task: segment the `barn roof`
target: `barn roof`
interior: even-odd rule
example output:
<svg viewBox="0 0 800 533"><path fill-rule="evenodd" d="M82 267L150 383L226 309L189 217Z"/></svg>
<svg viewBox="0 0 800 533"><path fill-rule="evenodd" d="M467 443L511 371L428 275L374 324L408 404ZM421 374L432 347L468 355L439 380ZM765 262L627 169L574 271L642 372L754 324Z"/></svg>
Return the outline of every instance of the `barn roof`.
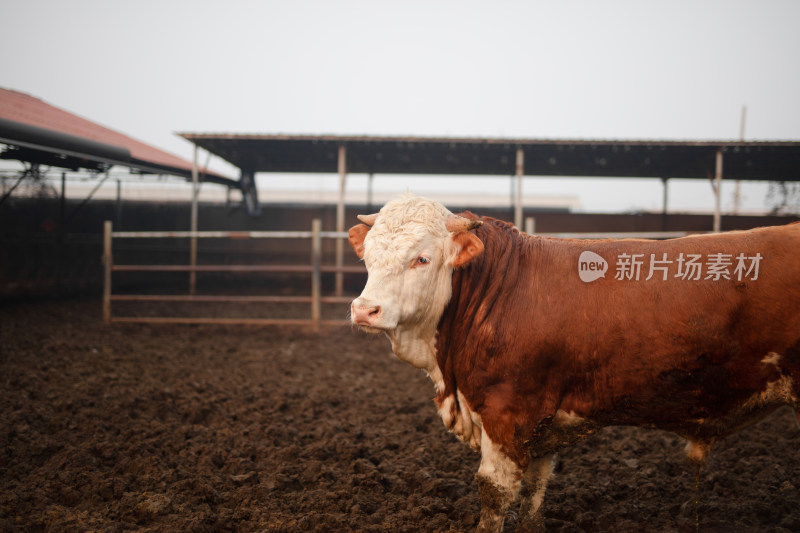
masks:
<svg viewBox="0 0 800 533"><path fill-rule="evenodd" d="M800 179L800 141L712 141L586 140L495 138L251 134L180 133L182 137L249 172L337 172L338 147L344 145L347 150L347 172L354 173L485 175L515 175L517 148L524 152L524 175L607 177L706 178L714 175L716 152L724 153L724 178L734 180L794 181Z"/></svg>
<svg viewBox="0 0 800 533"><path fill-rule="evenodd" d="M33 96L16 91L0 88L0 142L9 146L0 156L5 159L17 159L77 170L78 168L99 169L112 165L126 166L137 172L172 175L190 179L193 164L181 158L45 102ZM201 179L230 186L238 186L236 181L214 172L201 169Z"/></svg>

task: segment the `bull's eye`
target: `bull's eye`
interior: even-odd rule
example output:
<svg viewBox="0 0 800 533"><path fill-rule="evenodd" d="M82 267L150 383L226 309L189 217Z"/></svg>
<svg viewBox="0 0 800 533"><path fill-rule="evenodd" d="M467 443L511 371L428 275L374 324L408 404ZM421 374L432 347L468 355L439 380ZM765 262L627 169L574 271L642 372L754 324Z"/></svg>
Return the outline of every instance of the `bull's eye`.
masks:
<svg viewBox="0 0 800 533"><path fill-rule="evenodd" d="M424 266L430 264L431 260L429 257L422 255L417 258L415 262L415 266Z"/></svg>

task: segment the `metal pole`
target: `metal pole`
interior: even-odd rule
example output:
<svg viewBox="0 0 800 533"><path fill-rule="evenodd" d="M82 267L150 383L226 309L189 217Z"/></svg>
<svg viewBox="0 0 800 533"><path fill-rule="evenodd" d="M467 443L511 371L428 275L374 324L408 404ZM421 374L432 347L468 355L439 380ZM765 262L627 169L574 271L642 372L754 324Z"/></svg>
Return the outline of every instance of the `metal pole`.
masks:
<svg viewBox="0 0 800 533"><path fill-rule="evenodd" d="M103 300L102 305L103 319L104 323L110 323L111 319L111 276L113 260L112 251L112 222L107 220L104 224L103 254L102 259L104 272L103 287Z"/></svg>
<svg viewBox="0 0 800 533"><path fill-rule="evenodd" d="M119 178L117 181L116 212L115 224L119 227L121 227L122 211L121 186L121 181Z"/></svg>
<svg viewBox="0 0 800 533"><path fill-rule="evenodd" d="M516 157L516 184L515 207L515 213L514 217L516 228L522 228L523 221L522 216L523 216L522 207L522 178L524 171L524 154L522 148L518 146Z"/></svg>
<svg viewBox="0 0 800 533"><path fill-rule="evenodd" d="M372 172L368 176L367 202L368 211L371 213L372 212L373 196L373 178L374 176Z"/></svg>
<svg viewBox="0 0 800 533"><path fill-rule="evenodd" d="M66 200L65 196L66 190L66 173L62 171L61 176L61 186L60 209L60 224L61 232L63 235L66 218Z"/></svg>
<svg viewBox="0 0 800 533"><path fill-rule="evenodd" d="M513 173L510 177L509 186L510 184L509 195L509 203L511 211L510 216L513 220L515 211L515 189L516 185L515 180L516 176Z"/></svg>
<svg viewBox="0 0 800 533"><path fill-rule="evenodd" d="M718 150L716 154L715 175L715 185L714 189L715 195L715 208L713 222L713 232L716 233L720 232L721 228L721 184L723 168L723 158L722 151Z"/></svg>
<svg viewBox="0 0 800 533"><path fill-rule="evenodd" d="M55 272L57 287L60 294L62 287L62 266L64 263L64 243L66 231L66 172L61 172L61 190L59 202L59 220L56 245Z"/></svg>
<svg viewBox="0 0 800 533"><path fill-rule="evenodd" d="M192 236L190 239L190 266L196 266L197 262L197 238L195 234L197 232L198 216L198 163L198 151L199 147L196 143L194 146L192 170L192 185L193 183L192 195L190 229ZM194 296L196 287L196 273L193 269L190 273L189 286L189 291Z"/></svg>
<svg viewBox="0 0 800 533"><path fill-rule="evenodd" d="M525 233L529 234L530 235L534 235L535 233L535 218L533 217L526 217L525 220Z"/></svg>
<svg viewBox="0 0 800 533"><path fill-rule="evenodd" d="M311 306L312 326L315 332L319 330L321 314L321 238L320 234L321 230L321 219L312 219L312 249L311 253L312 267L312 296Z"/></svg>
<svg viewBox="0 0 800 533"><path fill-rule="evenodd" d="M338 159L339 189L339 196L337 205L336 220L336 232L344 232L345 204L346 166L346 146L343 144L339 146ZM337 238L335 252L336 256L335 259L337 267L341 267L343 263L344 242L342 238ZM335 296L341 296L343 291L343 272L336 272L335 279Z"/></svg>
<svg viewBox="0 0 800 533"><path fill-rule="evenodd" d="M742 108L741 118L740 125L740 141L744 141L747 111L747 107L745 104Z"/></svg>
<svg viewBox="0 0 800 533"><path fill-rule="evenodd" d="M668 206L668 178L662 177L661 179L663 187L662 209L661 226L661 231L666 231L667 218Z"/></svg>
<svg viewBox="0 0 800 533"><path fill-rule="evenodd" d="M735 184L734 198L733 213L738 215L741 202L741 184L740 180L736 180ZM746 104L742 109L740 125L740 141L744 142L746 120L747 110Z"/></svg>

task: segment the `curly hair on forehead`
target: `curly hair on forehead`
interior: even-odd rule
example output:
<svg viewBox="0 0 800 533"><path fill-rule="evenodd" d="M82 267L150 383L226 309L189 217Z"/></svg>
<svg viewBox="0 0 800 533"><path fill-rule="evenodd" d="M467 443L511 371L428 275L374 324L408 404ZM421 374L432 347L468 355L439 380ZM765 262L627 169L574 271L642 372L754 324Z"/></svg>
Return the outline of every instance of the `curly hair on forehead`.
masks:
<svg viewBox="0 0 800 533"><path fill-rule="evenodd" d="M411 222L421 224L432 233L439 234L444 230L444 221L450 213L441 203L408 193L402 197L388 202L381 210L377 222L385 224L390 231L396 231L402 226Z"/></svg>

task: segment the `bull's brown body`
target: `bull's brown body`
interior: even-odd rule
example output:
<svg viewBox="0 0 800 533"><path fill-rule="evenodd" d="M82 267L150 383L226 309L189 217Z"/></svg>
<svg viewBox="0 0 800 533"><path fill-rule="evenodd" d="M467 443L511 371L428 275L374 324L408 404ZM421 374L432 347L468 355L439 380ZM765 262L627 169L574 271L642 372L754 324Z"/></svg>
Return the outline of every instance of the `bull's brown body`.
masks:
<svg viewBox="0 0 800 533"><path fill-rule="evenodd" d="M446 386L440 399L458 389L481 417L484 427L518 464L526 464L528 454L545 455L602 425L633 425L673 430L703 448L781 405L792 402L787 395L767 393L785 377L791 378L796 396L800 379L800 224L658 242L641 240L595 241L552 239L522 235L507 223L485 218L475 233L485 245L485 252L453 274L453 294L438 327L437 358ZM677 257L681 254L762 255L758 277L731 278L688 280L677 278L671 270L665 281L660 271L649 280L614 279L614 272L587 284L578 277L578 258L585 249L611 259L622 253ZM551 429L559 411L583 419L570 427Z"/></svg>

